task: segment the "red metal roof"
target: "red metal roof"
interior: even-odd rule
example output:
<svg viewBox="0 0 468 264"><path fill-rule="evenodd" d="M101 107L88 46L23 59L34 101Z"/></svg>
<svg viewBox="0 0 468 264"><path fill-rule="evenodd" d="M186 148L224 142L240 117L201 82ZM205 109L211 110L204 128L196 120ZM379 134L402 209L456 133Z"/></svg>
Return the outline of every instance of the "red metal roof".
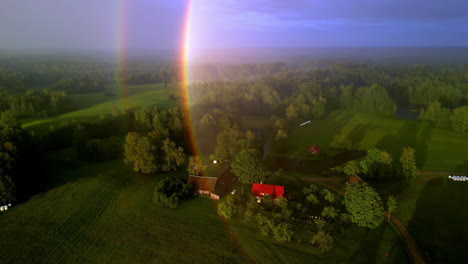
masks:
<svg viewBox="0 0 468 264"><path fill-rule="evenodd" d="M252 186L252 195L257 196L261 196L262 193L271 195L273 199L275 199L280 196L281 196L285 197L284 190L284 186L278 186L274 185L262 184L254 183Z"/></svg>
<svg viewBox="0 0 468 264"><path fill-rule="evenodd" d="M308 152L313 152L315 153L320 152L320 148L315 144L313 144L308 150Z"/></svg>

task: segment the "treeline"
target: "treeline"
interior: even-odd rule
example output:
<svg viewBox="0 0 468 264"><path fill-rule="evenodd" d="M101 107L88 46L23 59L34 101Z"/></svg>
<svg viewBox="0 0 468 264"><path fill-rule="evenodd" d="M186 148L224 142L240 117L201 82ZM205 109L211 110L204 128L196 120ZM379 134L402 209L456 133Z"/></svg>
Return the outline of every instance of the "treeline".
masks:
<svg viewBox="0 0 468 264"><path fill-rule="evenodd" d="M21 128L14 115L10 111L0 112L0 202L2 206L13 201L19 196L22 198L28 194L28 190L39 183L39 179L40 169L37 162L37 150L36 146L28 133ZM16 190L19 186L19 191Z"/></svg>
<svg viewBox="0 0 468 264"><path fill-rule="evenodd" d="M112 90L117 83L122 81L131 85L136 84L165 83L178 81L180 74L180 66L168 63L157 63L140 60L127 62L121 68L117 67L114 59L107 58L82 60L75 58L60 58L46 58L42 59L4 58L0 59L0 88L13 93L24 93L29 90L48 88L50 90L64 91L70 94L98 92L104 92Z"/></svg>
<svg viewBox="0 0 468 264"><path fill-rule="evenodd" d="M4 90L0 90L0 112L9 110L14 116L18 118L41 117L45 117L54 115L74 110L76 108L66 93L62 91L50 91L46 89L39 91L34 91L30 90L25 93L17 94L19 93L10 93Z"/></svg>

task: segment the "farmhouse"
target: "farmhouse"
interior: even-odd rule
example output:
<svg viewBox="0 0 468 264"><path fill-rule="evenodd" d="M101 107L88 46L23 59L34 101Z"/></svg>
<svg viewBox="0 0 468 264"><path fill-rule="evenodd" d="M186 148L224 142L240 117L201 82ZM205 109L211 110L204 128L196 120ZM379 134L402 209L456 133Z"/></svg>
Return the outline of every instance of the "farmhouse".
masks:
<svg viewBox="0 0 468 264"><path fill-rule="evenodd" d="M269 195L274 199L276 199L281 196L286 197L285 193L284 192L284 186L280 186L264 184L260 183L261 184L255 183L252 186L251 194L255 196L260 200L262 196Z"/></svg>
<svg viewBox="0 0 468 264"><path fill-rule="evenodd" d="M308 153L309 152L314 155L319 154L320 152L320 148L315 144L314 144L308 149Z"/></svg>
<svg viewBox="0 0 468 264"><path fill-rule="evenodd" d="M216 185L217 179L216 177L209 177L201 176L189 175L188 179L187 184L191 184L194 186L195 192L199 194L210 195L211 193L214 189Z"/></svg>

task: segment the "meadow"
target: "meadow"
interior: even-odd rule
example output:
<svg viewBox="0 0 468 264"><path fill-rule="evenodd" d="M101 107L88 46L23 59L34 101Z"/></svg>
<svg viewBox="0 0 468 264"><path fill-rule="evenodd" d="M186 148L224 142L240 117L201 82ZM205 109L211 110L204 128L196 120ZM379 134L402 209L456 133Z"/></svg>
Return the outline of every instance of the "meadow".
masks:
<svg viewBox="0 0 468 264"><path fill-rule="evenodd" d="M354 113L346 111L338 111L332 113L324 119L314 120L309 124L302 127L298 126L291 131L288 140L288 152L282 156L306 157L308 148L313 144L317 144L323 152L329 155L335 155L337 151L328 147L335 134L342 133L352 141L354 149L362 150L377 147L391 153L395 159L399 158L402 148L409 146L415 149L418 166L422 171L463 171L467 169L468 145L468 135L455 132L449 129L435 128L424 122L394 117L386 117L360 113Z"/></svg>
<svg viewBox="0 0 468 264"><path fill-rule="evenodd" d="M468 245L468 228L466 224L468 217L468 208L463 204L468 198L467 186L468 188L468 183L464 182L456 182L449 179L445 176L441 176L431 177L426 180L418 182L419 196L413 200L411 215L411 220L408 221L407 227L409 232L413 237L425 259L431 263L463 263L468 257L468 253L464 250L460 250L459 246ZM402 194L409 195L413 190L409 189ZM409 213L402 210L401 214Z"/></svg>
<svg viewBox="0 0 468 264"><path fill-rule="evenodd" d="M140 85L128 86L127 92L110 96L103 93L79 94L70 96L71 100L76 104L78 110L47 118L38 118L22 120L22 125L25 129L34 131L41 134L46 133L51 125L74 120L78 121L93 122L98 121L101 115L107 115L111 114L115 111L121 111L129 109L136 109L151 105L157 105L163 107L172 107L178 105L179 101L175 99L170 99L171 95L176 95L179 88L175 85L169 85L166 87L162 84L149 84L145 85Z"/></svg>
<svg viewBox="0 0 468 264"><path fill-rule="evenodd" d="M80 162L64 158L64 151L58 151L48 155L50 181L58 182L58 186L44 186L44 192L34 196L28 201L12 208L0 216L0 224L3 230L0 246L3 250L0 259L1 263L90 263L241 263L302 263L313 260L334 263L351 259L351 263L360 263L366 261L381 263L389 263L384 253L391 252L390 257L404 264L407 260L397 236L388 225L370 232L360 228L353 228L331 253L323 254L311 245L309 241L282 243L275 242L272 238L262 237L253 226L237 220L226 222L216 214L216 202L202 197L192 199L183 203L178 209L166 209L158 207L151 202L154 184L164 177L186 178L185 171L155 176L139 175L119 162L92 163Z"/></svg>
<svg viewBox="0 0 468 264"><path fill-rule="evenodd" d="M4 230L0 242L3 252L0 256L0 263L157 263L168 262L191 263L203 263L207 261L215 263L231 262L242 263L245 259L242 253L232 254L230 236L223 220L216 215L215 206L211 200L200 198L191 200L185 203L177 210L159 208L152 203L152 193L155 182L163 177L186 177L185 173L154 176L140 176L118 162L112 162L96 164L76 164L58 159L50 162L55 163L66 162L69 166L54 166L49 173L54 178L66 177L72 181L33 197L28 201L12 208L0 217L0 224ZM70 172L83 176L78 179L70 178ZM233 245L234 250L239 246Z"/></svg>

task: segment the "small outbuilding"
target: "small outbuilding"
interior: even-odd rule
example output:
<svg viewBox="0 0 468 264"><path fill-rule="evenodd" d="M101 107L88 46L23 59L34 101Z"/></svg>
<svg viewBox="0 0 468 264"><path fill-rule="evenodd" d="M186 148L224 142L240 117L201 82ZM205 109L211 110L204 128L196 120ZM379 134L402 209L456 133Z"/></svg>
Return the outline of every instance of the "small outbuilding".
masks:
<svg viewBox="0 0 468 264"><path fill-rule="evenodd" d="M314 144L308 149L308 153L309 152L314 155L316 155L320 153L320 148L315 144Z"/></svg>

